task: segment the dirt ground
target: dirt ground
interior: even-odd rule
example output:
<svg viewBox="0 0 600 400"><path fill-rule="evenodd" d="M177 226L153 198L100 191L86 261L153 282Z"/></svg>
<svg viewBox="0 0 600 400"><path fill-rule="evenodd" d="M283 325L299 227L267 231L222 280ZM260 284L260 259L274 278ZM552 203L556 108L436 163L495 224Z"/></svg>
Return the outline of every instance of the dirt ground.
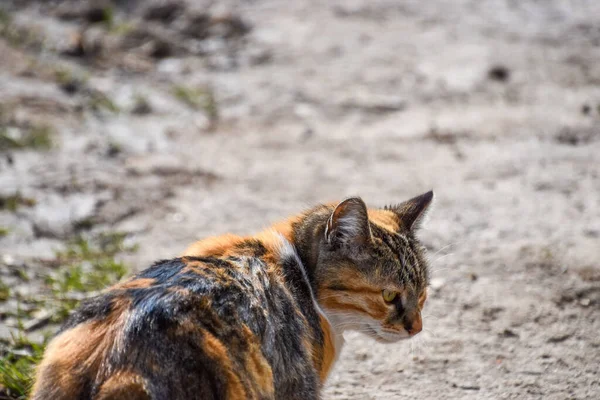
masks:
<svg viewBox="0 0 600 400"><path fill-rule="evenodd" d="M76 232L120 231L140 249L125 260L139 270L156 259L176 256L195 239L226 232L249 233L316 203L360 194L371 206L398 202L433 188L437 203L421 236L430 250L433 278L422 332L415 340L384 346L358 334L347 334L347 343L324 392L324 399L600 399L600 2L593 0L316 1L190 1L173 3L115 0L111 2L4 0L0 46L0 116L6 138L0 154L0 195L35 200L15 210L0 210L0 225L8 230L0 240L3 274L13 265L35 268L35 260L51 257ZM41 136L42 145L25 144L26 135ZM20 290L35 292L35 278ZM5 319L0 333L6 335L12 325ZM48 150L42 149L45 137L55 144Z"/></svg>

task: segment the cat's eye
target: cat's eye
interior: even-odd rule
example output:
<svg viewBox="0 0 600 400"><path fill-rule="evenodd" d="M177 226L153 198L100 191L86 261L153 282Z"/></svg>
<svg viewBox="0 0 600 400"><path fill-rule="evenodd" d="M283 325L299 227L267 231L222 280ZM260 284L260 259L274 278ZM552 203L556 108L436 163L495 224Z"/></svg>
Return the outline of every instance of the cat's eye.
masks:
<svg viewBox="0 0 600 400"><path fill-rule="evenodd" d="M396 298L398 293L390 290L385 289L382 291L382 295L385 301L389 303L393 302Z"/></svg>

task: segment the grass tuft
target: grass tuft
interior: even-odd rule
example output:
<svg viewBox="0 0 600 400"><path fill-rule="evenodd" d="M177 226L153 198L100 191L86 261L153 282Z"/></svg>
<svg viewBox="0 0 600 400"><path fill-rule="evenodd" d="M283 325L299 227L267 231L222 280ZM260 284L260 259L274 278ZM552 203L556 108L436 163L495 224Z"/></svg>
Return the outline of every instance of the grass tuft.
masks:
<svg viewBox="0 0 600 400"><path fill-rule="evenodd" d="M4 26L10 24L12 20L11 16L8 11L7 11L1 7L0 8L0 26Z"/></svg>
<svg viewBox="0 0 600 400"><path fill-rule="evenodd" d="M57 67L54 71L54 78L58 86L67 93L73 94L84 88L87 82L88 78L85 76L76 73L70 69L65 67Z"/></svg>
<svg viewBox="0 0 600 400"><path fill-rule="evenodd" d="M124 246L125 234L117 233L102 234L92 242L82 237L78 237L71 241L65 250L57 253L57 261L65 266L54 274L48 276L46 282L54 297L55 303L52 321L56 323L62 323L78 305L83 296L73 296L73 294L83 294L101 290L124 277L128 270L125 265L114 258L118 253L136 251L136 246Z"/></svg>
<svg viewBox="0 0 600 400"><path fill-rule="evenodd" d="M0 302L3 302L7 300L10 296L10 287L6 284L0 280Z"/></svg>
<svg viewBox="0 0 600 400"><path fill-rule="evenodd" d="M194 109L199 109L204 111L208 117L211 123L215 124L219 117L218 105L213 90L209 88L189 88L179 85L177 85L172 88L172 93L177 99Z"/></svg>
<svg viewBox="0 0 600 400"><path fill-rule="evenodd" d="M44 349L50 336L45 336L41 344L29 340L21 330L17 334L12 336L8 344L9 349L6 355L0 358L0 388L3 388L8 399L26 399L29 392L33 384L34 370L35 366L39 363L42 358Z"/></svg>
<svg viewBox="0 0 600 400"><path fill-rule="evenodd" d="M115 13L113 8L109 6L107 6L102 8L102 17L100 22L101 22L109 29L111 29L115 24Z"/></svg>
<svg viewBox="0 0 600 400"><path fill-rule="evenodd" d="M0 150L14 150L23 149L44 150L48 150L53 146L52 135L52 129L48 126L42 125L21 129L15 128L11 129L6 127L0 127Z"/></svg>
<svg viewBox="0 0 600 400"><path fill-rule="evenodd" d="M133 114L142 115L150 114L152 111L152 107L147 97L141 94L136 94L135 96L134 105L131 111Z"/></svg>
<svg viewBox="0 0 600 400"><path fill-rule="evenodd" d="M15 24L11 15L8 11L0 7L0 38L3 38L11 46L15 48L27 48L33 50L41 50L44 45L44 36L40 31L34 28L19 25Z"/></svg>
<svg viewBox="0 0 600 400"><path fill-rule="evenodd" d="M48 274L46 281L46 296L37 296L33 298L18 298L19 301L24 301L28 306L26 310L19 307L16 314L18 320L16 330L9 341L0 344L0 399L26 399L32 384L34 368L41 359L50 335L45 335L42 341L32 341L26 334L24 319L31 323L36 310L45 311L50 317L48 322L58 324L64 322L81 301L119 280L127 273L127 266L114 258L120 253L136 251L136 246L125 244L126 235L122 233L106 233L92 237L79 236L72 239L64 250L57 252L55 259L51 261L51 265L62 265L59 269ZM0 299L11 297L11 292L7 286L3 291L0 281Z"/></svg>
<svg viewBox="0 0 600 400"><path fill-rule="evenodd" d="M95 91L91 93L90 99L88 105L93 111L98 112L107 111L114 114L118 114L120 112L120 108L105 94L98 91Z"/></svg>
<svg viewBox="0 0 600 400"><path fill-rule="evenodd" d="M12 212L16 212L20 206L33 207L36 203L35 199L27 197L22 196L20 192L15 192L17 193L11 195L5 196L0 195L0 210L6 210ZM8 234L8 230L6 228L2 228L4 233L2 236Z"/></svg>

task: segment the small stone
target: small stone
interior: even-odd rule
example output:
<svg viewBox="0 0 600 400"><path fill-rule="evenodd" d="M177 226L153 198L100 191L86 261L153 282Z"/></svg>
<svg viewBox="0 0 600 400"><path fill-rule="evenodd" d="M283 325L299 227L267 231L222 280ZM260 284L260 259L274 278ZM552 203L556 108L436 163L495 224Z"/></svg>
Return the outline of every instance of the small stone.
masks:
<svg viewBox="0 0 600 400"><path fill-rule="evenodd" d="M157 59L163 59L172 56L174 52L172 47L169 43L159 40L155 40L152 44L151 48L149 52L150 56Z"/></svg>
<svg viewBox="0 0 600 400"><path fill-rule="evenodd" d="M248 50L248 55L249 63L254 66L266 64L273 60L273 54L270 50L266 49L261 49L253 48Z"/></svg>
<svg viewBox="0 0 600 400"><path fill-rule="evenodd" d="M517 333L510 329L504 329L504 330L500 335L501 337L506 338L518 338L519 336Z"/></svg>
<svg viewBox="0 0 600 400"><path fill-rule="evenodd" d="M468 384L464 385L459 385L458 387L464 390L472 390L476 391L480 390L480 386L478 385L471 384Z"/></svg>
<svg viewBox="0 0 600 400"><path fill-rule="evenodd" d="M441 289L445 284L445 283L444 279L440 278L435 278L431 280L430 285L432 289L437 290Z"/></svg>
<svg viewBox="0 0 600 400"><path fill-rule="evenodd" d="M46 310L35 313L34 319L28 321L24 323L23 327L26 332L30 332L41 328L47 325L50 321L53 315Z"/></svg>
<svg viewBox="0 0 600 400"><path fill-rule="evenodd" d="M584 104L581 109L582 114L587 115L589 115L591 108L588 104Z"/></svg>
<svg viewBox="0 0 600 400"><path fill-rule="evenodd" d="M173 213L169 215L170 218L173 222L178 223L183 222L185 218L183 214L181 213Z"/></svg>
<svg viewBox="0 0 600 400"><path fill-rule="evenodd" d="M8 265L6 266L11 266L15 264L15 260L13 256L9 254L5 254L3 255L2 256L2 260L3 264Z"/></svg>
<svg viewBox="0 0 600 400"><path fill-rule="evenodd" d="M145 115L149 114L153 112L153 108L148 100L142 97L138 97L136 100L134 105L131 111L132 114L141 115Z"/></svg>
<svg viewBox="0 0 600 400"><path fill-rule="evenodd" d="M573 335L570 333L566 333L562 334L557 334L551 337L546 341L549 343L559 343L563 342L571 337Z"/></svg>
<svg viewBox="0 0 600 400"><path fill-rule="evenodd" d="M506 67L502 65L497 65L489 69L488 74L488 78L495 81L502 82L507 82L510 77L510 70Z"/></svg>
<svg viewBox="0 0 600 400"><path fill-rule="evenodd" d="M581 306L586 307L588 307L589 306L591 302L590 299L586 298L581 298L579 302Z"/></svg>
<svg viewBox="0 0 600 400"><path fill-rule="evenodd" d="M183 12L185 8L185 4L175 1L170 1L170 2L151 5L145 10L144 15L144 19L149 20L153 20L160 21L164 23L170 23Z"/></svg>

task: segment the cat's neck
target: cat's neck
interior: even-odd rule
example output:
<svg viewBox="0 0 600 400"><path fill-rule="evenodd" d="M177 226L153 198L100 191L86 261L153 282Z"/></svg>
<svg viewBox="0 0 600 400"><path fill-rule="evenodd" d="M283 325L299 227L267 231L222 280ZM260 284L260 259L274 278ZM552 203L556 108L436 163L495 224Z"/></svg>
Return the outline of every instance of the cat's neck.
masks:
<svg viewBox="0 0 600 400"><path fill-rule="evenodd" d="M343 330L337 328L344 325L335 321L329 313L320 306L318 299L318 285L316 271L319 259L319 248L324 237L327 221L333 209L333 205L324 205L276 224L264 233L265 237L271 237L276 236L292 245L292 250L299 259L312 290L313 301L320 315L321 326L324 336L323 361L320 370L321 380L324 382L339 356L344 343Z"/></svg>
<svg viewBox="0 0 600 400"><path fill-rule="evenodd" d="M275 224L267 231L276 232L282 236L293 245L307 275L311 286L315 295L319 283L315 281L316 277L315 272L318 264L320 240L324 235L327 220L331 212L332 207L326 205L320 206L306 213L300 214Z"/></svg>

